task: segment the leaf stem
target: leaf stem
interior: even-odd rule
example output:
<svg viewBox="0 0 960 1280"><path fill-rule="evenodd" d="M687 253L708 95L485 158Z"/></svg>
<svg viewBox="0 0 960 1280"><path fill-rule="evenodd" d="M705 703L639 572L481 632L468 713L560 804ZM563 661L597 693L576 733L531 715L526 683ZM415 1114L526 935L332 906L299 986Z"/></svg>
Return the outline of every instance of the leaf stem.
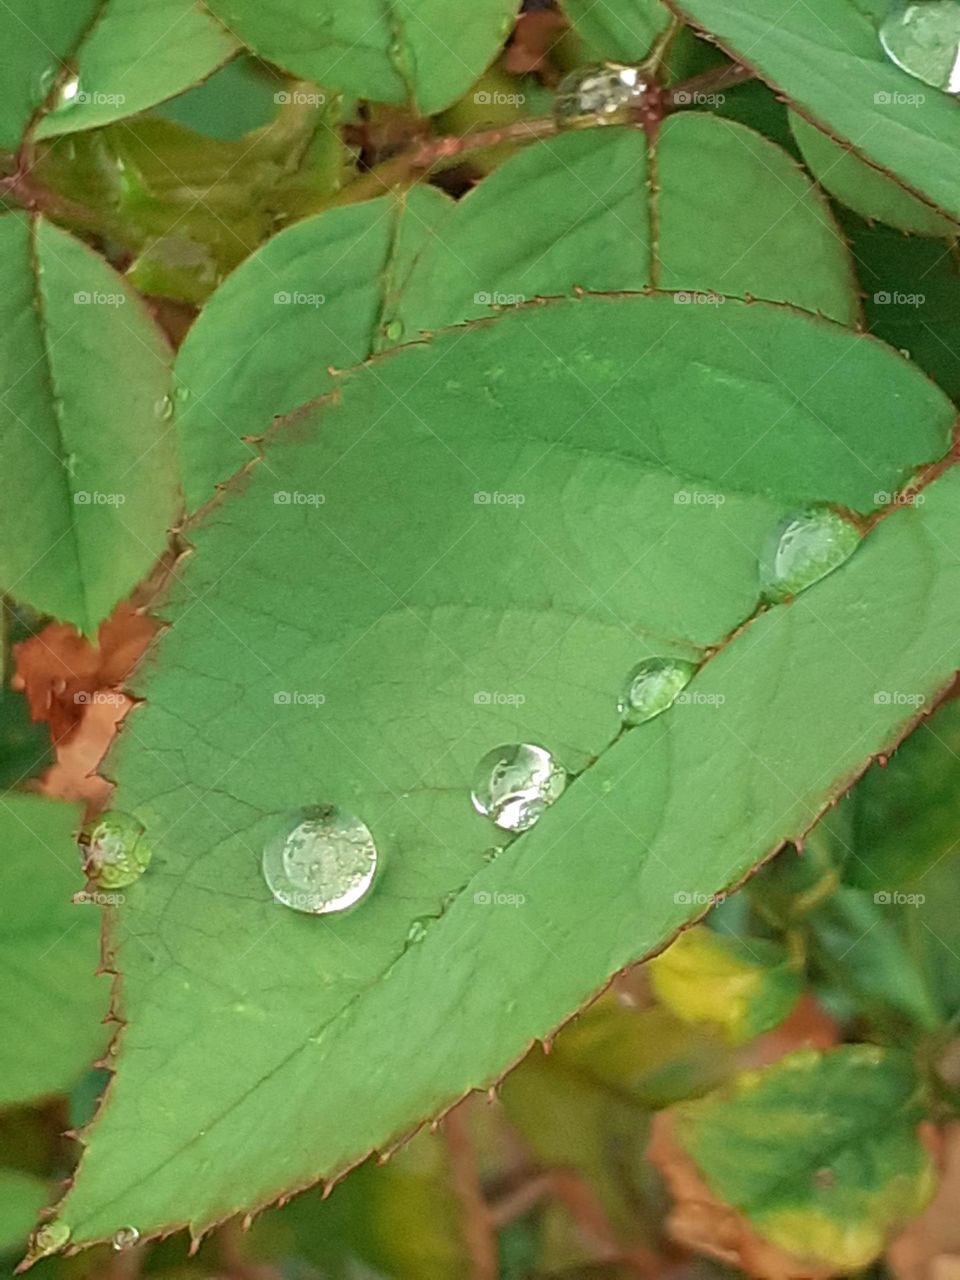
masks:
<svg viewBox="0 0 960 1280"><path fill-rule="evenodd" d="M449 1155L453 1185L464 1211L464 1237L472 1265L471 1280L496 1280L499 1273L497 1241L491 1214L484 1196L463 1104L448 1113L444 1121L444 1135Z"/></svg>

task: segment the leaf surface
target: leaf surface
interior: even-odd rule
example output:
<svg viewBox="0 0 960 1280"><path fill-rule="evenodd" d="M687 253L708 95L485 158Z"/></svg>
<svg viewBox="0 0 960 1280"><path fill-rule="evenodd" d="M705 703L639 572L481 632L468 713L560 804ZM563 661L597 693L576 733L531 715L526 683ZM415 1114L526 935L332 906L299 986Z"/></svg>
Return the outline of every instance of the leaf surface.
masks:
<svg viewBox="0 0 960 1280"><path fill-rule="evenodd" d="M116 961L123 973L121 1061L61 1215L81 1245L131 1224L148 1234L187 1220L195 1229L345 1168L472 1088L489 1083L624 965L659 947L713 895L808 825L872 753L903 734L910 716L872 696L891 679L935 695L960 658L959 475L931 484L923 508L894 509L838 571L723 642L757 606L760 558L787 514L816 499L869 511L877 485L896 487L949 443L953 406L894 353L819 319L762 304L685 308L654 298L576 300L523 310L388 355L336 380L336 393L277 433L260 464L190 534L196 548L165 611L172 623L142 673L146 706L133 714L109 771L119 779L118 806L146 823L157 852L121 910ZM275 905L261 875L262 848L280 813L311 803L339 803L368 823L385 863L379 886L353 914L320 920ZM478 758L501 742L545 744L575 779L537 826L512 841L472 809L468 793ZM698 655L720 645L672 710L622 735L616 706L626 673L644 655Z"/></svg>

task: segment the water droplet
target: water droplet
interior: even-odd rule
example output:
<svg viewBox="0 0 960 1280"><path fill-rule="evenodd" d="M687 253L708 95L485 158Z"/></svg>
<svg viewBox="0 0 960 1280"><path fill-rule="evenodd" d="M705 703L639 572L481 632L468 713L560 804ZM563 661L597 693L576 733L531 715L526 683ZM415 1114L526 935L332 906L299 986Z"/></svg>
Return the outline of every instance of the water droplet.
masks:
<svg viewBox="0 0 960 1280"><path fill-rule="evenodd" d="M618 705L618 709L626 725L638 725L653 718L669 708L692 678L698 667L692 662L677 658L650 658L641 662L631 670Z"/></svg>
<svg viewBox="0 0 960 1280"><path fill-rule="evenodd" d="M793 596L828 575L842 564L853 554L860 542L860 531L854 523L829 506L809 507L793 515L779 528L761 565L761 584L764 599L769 602L778 602Z"/></svg>
<svg viewBox="0 0 960 1280"><path fill-rule="evenodd" d="M118 1252L123 1252L133 1248L140 1242L140 1232L136 1227L130 1226L126 1226L119 1229L114 1235L111 1242L114 1250Z"/></svg>
<svg viewBox="0 0 960 1280"><path fill-rule="evenodd" d="M924 83L952 94L960 93L960 0L894 0L879 29L880 40L885 53L895 65Z"/></svg>
<svg viewBox="0 0 960 1280"><path fill-rule="evenodd" d="M287 817L282 828L264 847L262 865L264 878L276 901L299 911L315 914L328 914L345 910L359 902L371 888L377 868L378 854L372 834L359 818L334 806L307 806Z"/></svg>
<svg viewBox="0 0 960 1280"><path fill-rule="evenodd" d="M634 118L634 112L643 105L654 85L639 66L615 62L605 63L578 69L565 77L558 87L554 103L554 118L559 128L568 129L628 123Z"/></svg>
<svg viewBox="0 0 960 1280"><path fill-rule="evenodd" d="M173 398L169 395L165 395L155 403L154 410L156 416L160 419L164 421L168 420L172 417L174 409L174 403Z"/></svg>
<svg viewBox="0 0 960 1280"><path fill-rule="evenodd" d="M529 744L510 744L498 747L484 756L476 767L471 798L475 808L482 814L491 818L499 827L516 832L525 831L536 823L542 814L562 793L566 785L566 772L544 748Z"/></svg>
<svg viewBox="0 0 960 1280"><path fill-rule="evenodd" d="M426 936L429 927L430 921L429 917L418 917L413 920L407 934L407 940L408 944L415 944L421 942Z"/></svg>
<svg viewBox="0 0 960 1280"><path fill-rule="evenodd" d="M386 324L384 332L388 341L393 342L397 342L403 337L404 327L401 321L397 320L393 320Z"/></svg>
<svg viewBox="0 0 960 1280"><path fill-rule="evenodd" d="M94 885L108 889L122 888L133 884L148 866L153 850L142 823L130 815L117 811L108 811L84 826L79 841L84 851L84 871Z"/></svg>
<svg viewBox="0 0 960 1280"><path fill-rule="evenodd" d="M34 1234L30 1252L32 1257L38 1258L48 1256L62 1250L70 1240L71 1230L67 1224L59 1220L53 1220L39 1227Z"/></svg>
<svg viewBox="0 0 960 1280"><path fill-rule="evenodd" d="M55 111L65 111L71 109L84 101L85 96L82 91L79 77L75 74L71 74L62 81L56 93L56 97L53 106Z"/></svg>

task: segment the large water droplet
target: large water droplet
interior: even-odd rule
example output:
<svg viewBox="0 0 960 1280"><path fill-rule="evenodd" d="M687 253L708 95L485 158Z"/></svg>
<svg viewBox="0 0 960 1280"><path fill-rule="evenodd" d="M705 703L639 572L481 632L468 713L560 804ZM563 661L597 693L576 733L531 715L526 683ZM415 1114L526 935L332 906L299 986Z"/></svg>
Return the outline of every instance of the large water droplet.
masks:
<svg viewBox="0 0 960 1280"><path fill-rule="evenodd" d="M861 533L853 522L829 506L814 506L794 514L778 530L761 564L761 586L764 599L769 602L778 602L797 594L826 576L846 561L859 545Z"/></svg>
<svg viewBox="0 0 960 1280"><path fill-rule="evenodd" d="M61 1251L69 1241L71 1234L71 1229L67 1224L59 1220L53 1220L38 1227L33 1236L30 1252L31 1256L35 1258L45 1257Z"/></svg>
<svg viewBox="0 0 960 1280"><path fill-rule="evenodd" d="M924 83L953 94L960 93L960 0L894 0L879 29L880 41L887 56L900 68Z"/></svg>
<svg viewBox="0 0 960 1280"><path fill-rule="evenodd" d="M558 127L566 129L629 123L636 109L643 106L654 84L638 66L613 62L607 62L602 64L578 69L565 77L558 87L554 103L554 117Z"/></svg>
<svg viewBox="0 0 960 1280"><path fill-rule="evenodd" d="M123 1252L134 1248L139 1242L141 1237L138 1228L131 1226L126 1226L119 1229L114 1235L111 1242L114 1250L118 1252Z"/></svg>
<svg viewBox="0 0 960 1280"><path fill-rule="evenodd" d="M262 865L265 881L277 901L296 910L313 914L329 914L345 910L356 904L371 888L377 868L378 854L372 833L359 818L336 807L327 805L306 807L289 816L282 828L264 847Z"/></svg>
<svg viewBox="0 0 960 1280"><path fill-rule="evenodd" d="M84 100L79 77L75 74L71 74L64 79L57 90L53 108L57 111L65 111L73 108Z"/></svg>
<svg viewBox="0 0 960 1280"><path fill-rule="evenodd" d="M121 888L133 884L148 866L153 852L143 824L131 815L117 811L109 811L85 825L80 836L80 844L84 851L84 871L92 884L107 889Z"/></svg>
<svg viewBox="0 0 960 1280"><path fill-rule="evenodd" d="M618 708L625 724L633 726L643 723L660 714L671 706L697 670L696 664L679 658L649 658L638 664L630 672L619 703Z"/></svg>
<svg viewBox="0 0 960 1280"><path fill-rule="evenodd" d="M529 744L509 744L497 748L485 755L476 767L471 798L475 808L503 829L519 832L532 827L544 812L562 793L566 785L566 772L544 748Z"/></svg>

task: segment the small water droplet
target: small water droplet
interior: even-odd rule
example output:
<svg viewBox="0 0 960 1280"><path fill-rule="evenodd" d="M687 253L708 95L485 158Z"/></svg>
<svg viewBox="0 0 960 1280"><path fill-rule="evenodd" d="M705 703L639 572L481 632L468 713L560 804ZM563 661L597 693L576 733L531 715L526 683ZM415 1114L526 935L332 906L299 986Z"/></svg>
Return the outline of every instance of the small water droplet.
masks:
<svg viewBox="0 0 960 1280"><path fill-rule="evenodd" d="M413 920L407 932L407 940L408 944L415 944L421 942L426 936L430 923L430 919L426 917L418 917Z"/></svg>
<svg viewBox="0 0 960 1280"><path fill-rule="evenodd" d="M119 1229L114 1235L111 1242L114 1250L118 1252L123 1252L133 1248L140 1242L140 1232L136 1227L130 1226L126 1226Z"/></svg>
<svg viewBox="0 0 960 1280"><path fill-rule="evenodd" d="M37 1228L33 1236L30 1254L36 1258L45 1257L60 1251L68 1244L71 1234L71 1229L67 1224L59 1220L53 1220Z"/></svg>
<svg viewBox="0 0 960 1280"><path fill-rule="evenodd" d="M345 910L355 905L371 888L377 868L378 852L371 832L359 818L334 806L307 806L286 818L281 829L265 844L262 862L263 874L275 900L296 910L313 914L329 914Z"/></svg>
<svg viewBox="0 0 960 1280"><path fill-rule="evenodd" d="M143 825L131 815L117 811L108 811L87 824L81 831L79 842L84 852L84 871L91 883L105 889L123 888L134 883L150 863L153 850Z"/></svg>
<svg viewBox="0 0 960 1280"><path fill-rule="evenodd" d="M568 129L628 123L632 120L637 109L643 106L654 84L639 66L611 61L578 69L565 76L558 87L554 103L554 118L559 128Z"/></svg>
<svg viewBox="0 0 960 1280"><path fill-rule="evenodd" d="M384 332L388 341L393 342L397 342L402 338L404 331L404 327L401 321L395 319L386 324Z"/></svg>
<svg viewBox="0 0 960 1280"><path fill-rule="evenodd" d="M637 665L630 672L618 705L618 709L625 724L633 726L648 721L669 708L692 678L697 669L696 664L679 658L648 658Z"/></svg>
<svg viewBox="0 0 960 1280"><path fill-rule="evenodd" d="M75 74L71 74L62 81L56 93L56 97L53 106L55 111L64 111L69 110L83 102L85 98L81 86L79 77Z"/></svg>
<svg viewBox="0 0 960 1280"><path fill-rule="evenodd" d="M154 410L156 416L160 419L164 421L168 420L172 417L174 409L174 403L173 398L169 395L165 395L155 403Z"/></svg>
<svg viewBox="0 0 960 1280"><path fill-rule="evenodd" d="M481 814L489 817L501 828L517 832L525 831L534 825L543 813L562 793L566 785L566 772L543 747L529 744L510 744L496 748L481 759L475 771L471 798L474 806Z"/></svg>
<svg viewBox="0 0 960 1280"><path fill-rule="evenodd" d="M894 0L879 29L879 37L885 53L894 64L921 82L952 94L960 93L960 0Z"/></svg>
<svg viewBox="0 0 960 1280"><path fill-rule="evenodd" d="M825 577L847 560L859 545L861 535L856 525L833 508L826 506L814 506L796 513L780 526L761 565L761 582L763 597L767 602L779 602L791 597Z"/></svg>

